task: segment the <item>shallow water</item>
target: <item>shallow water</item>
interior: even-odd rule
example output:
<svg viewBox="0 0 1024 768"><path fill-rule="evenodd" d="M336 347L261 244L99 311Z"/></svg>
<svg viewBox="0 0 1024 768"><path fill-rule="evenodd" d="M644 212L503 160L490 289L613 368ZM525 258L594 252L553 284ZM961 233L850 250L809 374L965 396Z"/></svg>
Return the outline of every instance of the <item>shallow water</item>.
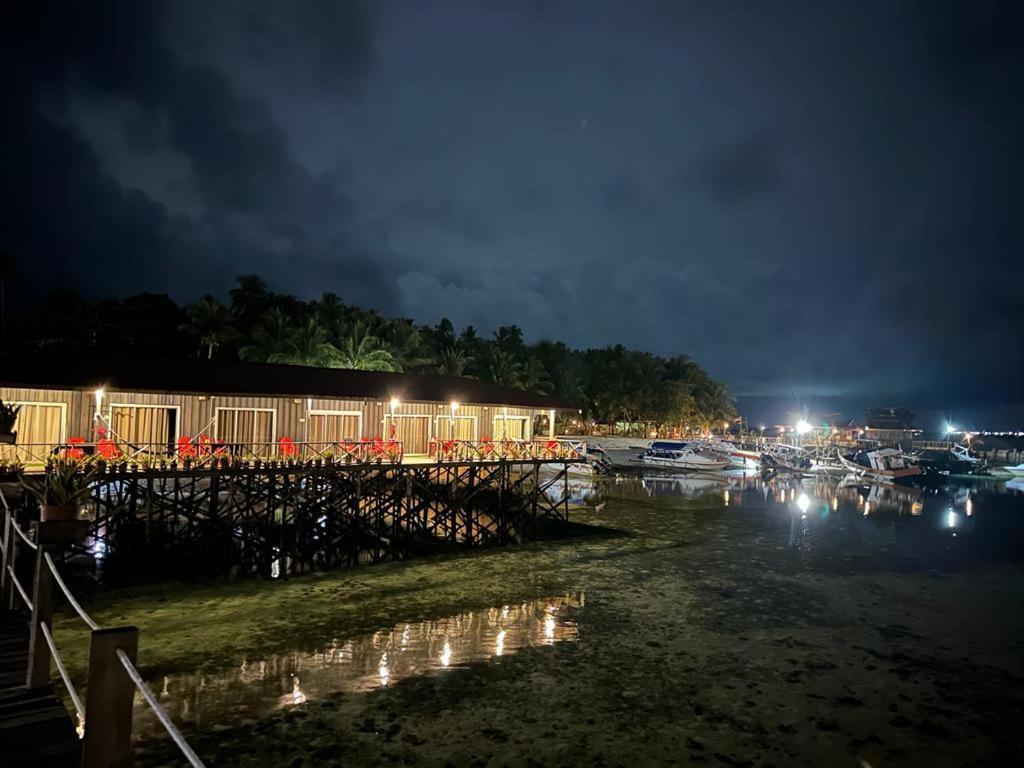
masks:
<svg viewBox="0 0 1024 768"><path fill-rule="evenodd" d="M315 652L298 651L242 660L237 666L216 672L170 674L149 682L174 721L189 728L223 725L241 718L252 718L342 692L366 692L392 685L405 678L458 668L471 663L515 654L519 649L578 640L578 626L572 618L574 610L584 606L584 594L553 597L458 614L424 622L404 623L366 635L337 639ZM136 705L134 734L138 741L163 735L162 727L143 701Z"/></svg>
<svg viewBox="0 0 1024 768"><path fill-rule="evenodd" d="M570 479L574 519L615 533L483 552L463 558L418 561L275 583L265 595L272 632L254 623L241 648L271 644L276 652L218 653L220 668L175 650L193 642L213 652L218 641L205 634L187 635L161 651L153 629L154 653L171 674L149 677L152 686L203 756L224 765L344 765L400 762L430 764L658 764L670 762L809 765L829 764L1018 765L1024 743L1015 726L1024 714L1024 493L998 480L959 482L926 491L868 484L844 477L791 478L733 472L716 475L653 474ZM164 764L170 754L150 714L136 710L143 763ZM355 616L339 612L344 603L384 608L377 632L346 632ZM184 595L173 610L190 615L211 598ZM251 598L239 595L226 617L243 625Z"/></svg>
<svg viewBox="0 0 1024 768"><path fill-rule="evenodd" d="M942 486L924 489L867 482L850 475L793 476L781 475L766 478L755 472L734 471L725 473L651 474L592 481L573 481L572 492L593 504L614 496L622 499L668 497L718 504L734 510L767 516L769 520L786 522L786 545L805 550L843 548L846 539L857 538L858 545L873 547L875 557L914 555L941 567L988 560L1024 561L1024 491L1013 482L1000 479L953 480Z"/></svg>

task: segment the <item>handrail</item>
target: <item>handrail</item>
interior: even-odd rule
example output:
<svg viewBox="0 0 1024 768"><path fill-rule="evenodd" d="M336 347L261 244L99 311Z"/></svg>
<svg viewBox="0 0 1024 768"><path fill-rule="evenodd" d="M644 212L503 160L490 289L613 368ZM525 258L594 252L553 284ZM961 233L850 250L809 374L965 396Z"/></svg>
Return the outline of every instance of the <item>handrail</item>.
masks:
<svg viewBox="0 0 1024 768"><path fill-rule="evenodd" d="M74 686L53 637L50 625L50 610L49 587L40 592L39 606L35 605L18 579L12 564L7 562L7 554L5 550L4 567L18 593L32 615L32 625L41 632L49 651L49 658L46 662L45 681L49 680L49 660L54 663L77 714L79 738L84 737L86 729L86 709L78 692ZM167 732L193 768L205 768L203 763L182 735L141 677L130 658L122 648L118 647L115 652L128 675ZM36 567L37 578L44 561L51 575L76 613L94 634L102 631L102 627L85 611L62 578L49 552L30 540L20 528L12 515L1 489L0 500L4 509L5 528L12 528L24 542L37 552ZM33 670L33 657L36 652L30 644L29 655L29 668ZM30 672L30 687L39 685L44 681L34 682L36 672ZM16 539L11 538L11 543L16 544Z"/></svg>
<svg viewBox="0 0 1024 768"><path fill-rule="evenodd" d="M17 590L29 611L34 610L33 602L29 599L25 591L17 577L12 566L8 565L6 567L13 584Z"/></svg>
<svg viewBox="0 0 1024 768"><path fill-rule="evenodd" d="M142 678L126 652L118 647L116 654L125 670L167 732L193 768L205 768L204 764L185 739Z"/></svg>
<svg viewBox="0 0 1024 768"><path fill-rule="evenodd" d="M101 628L89 615L82 607L74 597L60 576L53 561L48 552L44 552L44 558L49 568L51 573L64 594L66 599L86 625L87 625L93 630L97 630Z"/></svg>
<svg viewBox="0 0 1024 768"><path fill-rule="evenodd" d="M84 724L85 720L85 710L81 700L76 690L73 685L54 642L50 629L46 622L40 622L39 626L50 650L51 657L64 683L65 688L69 695L76 710L80 722Z"/></svg>
<svg viewBox="0 0 1024 768"><path fill-rule="evenodd" d="M37 544L29 539L27 535L23 532L17 522L12 519L11 524L16 533L30 549L34 551L38 549Z"/></svg>

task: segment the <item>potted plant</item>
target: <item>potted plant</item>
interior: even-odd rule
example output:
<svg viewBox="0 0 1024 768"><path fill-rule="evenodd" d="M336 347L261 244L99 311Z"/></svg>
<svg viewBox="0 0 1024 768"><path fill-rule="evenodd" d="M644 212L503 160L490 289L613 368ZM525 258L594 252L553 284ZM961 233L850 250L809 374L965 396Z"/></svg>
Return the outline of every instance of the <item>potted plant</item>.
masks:
<svg viewBox="0 0 1024 768"><path fill-rule="evenodd" d="M64 458L54 458L49 461L42 477L36 477L23 482L24 487L35 497L40 506L40 518L42 522L55 521L78 520L81 502L89 495L91 483L96 473L95 468L84 461Z"/></svg>
<svg viewBox="0 0 1024 768"><path fill-rule="evenodd" d="M0 399L0 444L14 444L16 440L16 432L14 432L14 428L21 406L9 403L5 403Z"/></svg>
<svg viewBox="0 0 1024 768"><path fill-rule="evenodd" d="M16 483L20 482L21 475L24 469L24 465L21 461L16 459L12 460L0 459L0 482L12 482Z"/></svg>

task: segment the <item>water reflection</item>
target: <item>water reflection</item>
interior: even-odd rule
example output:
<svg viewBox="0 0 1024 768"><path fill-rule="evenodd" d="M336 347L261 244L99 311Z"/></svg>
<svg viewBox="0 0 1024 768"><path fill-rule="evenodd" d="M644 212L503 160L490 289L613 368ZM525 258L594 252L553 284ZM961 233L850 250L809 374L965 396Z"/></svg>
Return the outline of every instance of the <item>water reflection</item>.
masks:
<svg viewBox="0 0 1024 768"><path fill-rule="evenodd" d="M336 641L314 652L292 652L255 660L244 660L236 667L217 673L175 674L150 683L176 723L197 726L224 724L301 704L339 691L362 692L393 684L402 679L514 653L521 648L578 640L578 629L570 614L584 604L583 593L490 608L425 622L405 623L369 635ZM140 739L162 736L162 728L147 707L138 701L135 708L136 736Z"/></svg>
<svg viewBox="0 0 1024 768"><path fill-rule="evenodd" d="M893 557L924 556L936 565L949 564L951 557L995 557L1014 560L1024 560L1024 484L996 479L951 480L942 487L921 489L908 486L873 483L855 475L763 476L755 471L738 470L718 473L672 475L647 472L593 480L594 489L588 492L588 504L595 505L610 497L684 499L696 514L706 510L726 510L732 513L764 513L779 523L789 547L800 551L829 553L830 549L843 558L851 546L869 545L876 554L890 551Z"/></svg>

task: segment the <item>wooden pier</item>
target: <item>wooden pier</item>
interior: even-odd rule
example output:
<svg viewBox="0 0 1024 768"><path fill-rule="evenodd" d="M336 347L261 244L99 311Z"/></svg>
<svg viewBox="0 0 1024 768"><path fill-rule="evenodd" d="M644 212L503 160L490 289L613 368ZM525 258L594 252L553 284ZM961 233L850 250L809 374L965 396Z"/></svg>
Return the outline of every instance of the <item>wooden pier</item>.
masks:
<svg viewBox="0 0 1024 768"><path fill-rule="evenodd" d="M60 575L60 565L87 557L99 568L156 575L254 575L274 578L320 569L409 557L438 548L491 546L525 541L544 518L568 518L568 459L500 458L489 460L418 463L330 463L317 460L203 464L197 467L147 468L102 465L91 479L87 521L33 522L39 511L24 494L19 508L13 508L0 488L4 517L0 574L0 760L4 765L102 768L130 764L133 699L138 695L152 708L190 766L203 766L135 668L139 631L134 627L101 627L86 613ZM65 668L51 632L53 599L62 595L91 634L87 697L83 702ZM59 672L64 702L55 693L51 670Z"/></svg>
<svg viewBox="0 0 1024 768"><path fill-rule="evenodd" d="M51 683L35 689L26 687L29 641L29 618L24 612L0 609L0 751L4 765L46 768L79 768L82 759L81 742L66 708L57 697Z"/></svg>
<svg viewBox="0 0 1024 768"><path fill-rule="evenodd" d="M509 460L387 464L270 463L266 465L133 470L113 469L97 474L88 504L89 530L83 544L65 553L65 557L86 555L108 573L119 571L157 576L256 576L273 578L316 570L402 559L446 549L495 546L525 541L543 519L568 518L567 461L519 459Z"/></svg>

